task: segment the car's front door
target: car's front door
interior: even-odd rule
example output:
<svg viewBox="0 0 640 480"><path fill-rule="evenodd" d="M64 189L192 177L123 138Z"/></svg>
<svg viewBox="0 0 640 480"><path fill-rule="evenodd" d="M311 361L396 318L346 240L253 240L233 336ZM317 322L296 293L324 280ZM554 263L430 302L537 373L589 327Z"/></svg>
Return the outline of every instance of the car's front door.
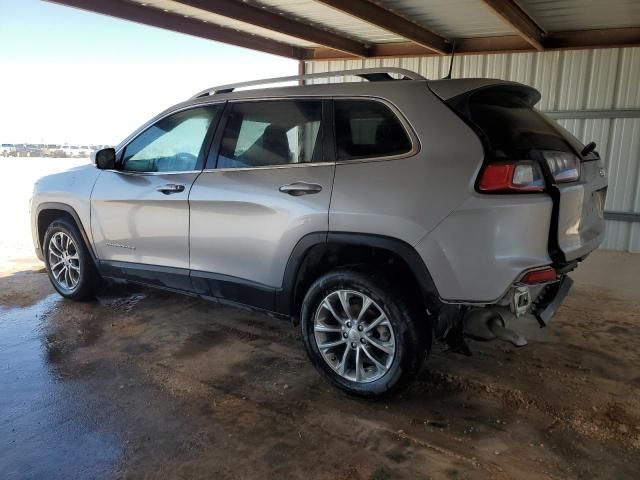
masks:
<svg viewBox="0 0 640 480"><path fill-rule="evenodd" d="M202 170L212 134L223 105L219 104L186 109L164 117L138 135L120 151L117 169L102 172L95 185L91 200L91 227L97 255L100 260L103 273L162 285L174 288L190 289L189 272L189 211L188 196L193 183Z"/></svg>
<svg viewBox="0 0 640 480"><path fill-rule="evenodd" d="M327 128L323 127L323 100L282 100L238 101L228 104L217 135L216 144L207 167L193 185L189 199L191 208L190 260L192 283L200 294L220 297L272 310L277 288L281 286L287 261L297 242L306 234L328 231L328 214L335 164L323 145Z"/></svg>

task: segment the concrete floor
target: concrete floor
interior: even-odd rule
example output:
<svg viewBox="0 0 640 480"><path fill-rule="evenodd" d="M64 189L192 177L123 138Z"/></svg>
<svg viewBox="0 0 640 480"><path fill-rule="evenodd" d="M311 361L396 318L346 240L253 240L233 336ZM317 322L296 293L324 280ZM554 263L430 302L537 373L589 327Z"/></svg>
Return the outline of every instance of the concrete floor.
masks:
<svg viewBox="0 0 640 480"><path fill-rule="evenodd" d="M504 343L472 343L472 358L447 353L437 346L415 384L400 396L382 401L360 401L343 396L325 383L307 361L296 328L266 316L176 295L141 288L109 290L95 302L77 303L62 300L53 290L43 272L28 271L0 277L0 477L4 479L31 478L304 478L308 479L525 478L637 478L640 467L640 255L597 252L575 273L576 286L548 330L525 326L531 344L521 350Z"/></svg>

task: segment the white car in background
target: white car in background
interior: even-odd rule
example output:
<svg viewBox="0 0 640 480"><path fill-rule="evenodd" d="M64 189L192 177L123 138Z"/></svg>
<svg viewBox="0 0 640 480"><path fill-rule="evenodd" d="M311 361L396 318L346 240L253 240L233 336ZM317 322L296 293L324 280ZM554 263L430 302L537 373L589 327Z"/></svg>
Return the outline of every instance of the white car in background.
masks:
<svg viewBox="0 0 640 480"><path fill-rule="evenodd" d="M66 157L77 157L81 156L80 153L80 147L75 145L65 145L61 148Z"/></svg>
<svg viewBox="0 0 640 480"><path fill-rule="evenodd" d="M14 144L2 143L4 144L0 144L0 155L5 156L3 157L11 156L15 156L16 154L16 149Z"/></svg>
<svg viewBox="0 0 640 480"><path fill-rule="evenodd" d="M57 158L58 157L64 156L63 148L61 145L57 144L47 144L45 147L45 156Z"/></svg>
<svg viewBox="0 0 640 480"><path fill-rule="evenodd" d="M91 152L91 148L87 145L80 145L79 148L77 152L77 156L80 157L86 157L88 158Z"/></svg>

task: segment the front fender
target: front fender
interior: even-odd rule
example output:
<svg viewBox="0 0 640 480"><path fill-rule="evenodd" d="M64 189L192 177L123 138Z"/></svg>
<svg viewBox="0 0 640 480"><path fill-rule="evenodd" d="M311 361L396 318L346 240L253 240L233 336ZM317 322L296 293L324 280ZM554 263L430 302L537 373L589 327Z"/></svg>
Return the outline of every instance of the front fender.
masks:
<svg viewBox="0 0 640 480"><path fill-rule="evenodd" d="M44 256L41 242L44 237L44 230L47 228L40 228L40 216L48 211L61 211L70 215L76 224L91 255L93 260L96 265L98 260L89 237L80 217L76 211L70 206L62 203L54 202L46 202L38 205L34 216L35 224L32 229L34 244L36 250L36 254L40 260L44 261Z"/></svg>
<svg viewBox="0 0 640 480"><path fill-rule="evenodd" d="M38 257L42 259L42 248L41 243L44 233L40 228L38 220L44 210L59 210L68 213L75 221L90 251L94 257L91 229L90 207L91 193L97 179L102 172L93 165L86 165L68 171L43 177L35 183L31 205L31 223L33 243Z"/></svg>

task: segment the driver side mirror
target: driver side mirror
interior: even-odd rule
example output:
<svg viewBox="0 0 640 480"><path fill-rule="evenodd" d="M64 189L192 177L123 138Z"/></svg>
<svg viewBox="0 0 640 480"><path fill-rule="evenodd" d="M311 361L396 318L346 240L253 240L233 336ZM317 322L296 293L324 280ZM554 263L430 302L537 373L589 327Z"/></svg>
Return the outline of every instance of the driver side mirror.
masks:
<svg viewBox="0 0 640 480"><path fill-rule="evenodd" d="M116 153L114 148L107 148L96 151L94 155L94 162L97 168L103 170L108 170L115 169L116 163Z"/></svg>

